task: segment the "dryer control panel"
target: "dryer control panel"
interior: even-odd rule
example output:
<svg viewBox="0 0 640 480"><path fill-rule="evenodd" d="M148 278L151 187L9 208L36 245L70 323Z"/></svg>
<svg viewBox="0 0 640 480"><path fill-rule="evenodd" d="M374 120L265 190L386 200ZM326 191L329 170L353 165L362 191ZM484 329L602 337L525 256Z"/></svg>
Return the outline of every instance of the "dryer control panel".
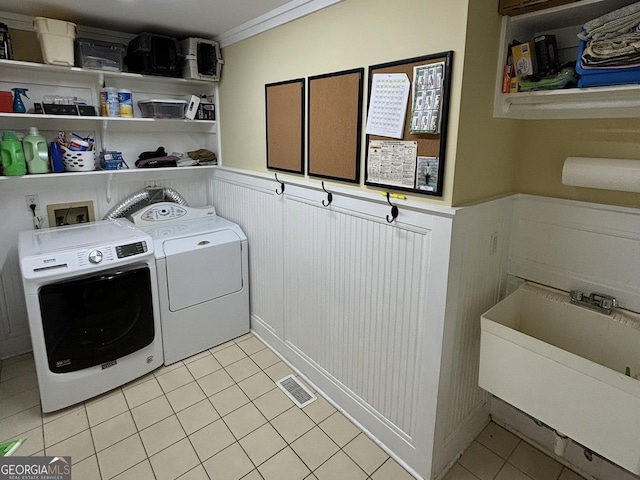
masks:
<svg viewBox="0 0 640 480"><path fill-rule="evenodd" d="M216 217L215 207L211 206L198 208L183 206L169 202L161 202L152 204L131 215L131 219L136 226L146 226L162 222L180 220L186 220L195 218Z"/></svg>
<svg viewBox="0 0 640 480"><path fill-rule="evenodd" d="M187 212L184 208L176 204L163 205L153 206L146 210L140 218L145 221L155 221L174 220L185 216Z"/></svg>

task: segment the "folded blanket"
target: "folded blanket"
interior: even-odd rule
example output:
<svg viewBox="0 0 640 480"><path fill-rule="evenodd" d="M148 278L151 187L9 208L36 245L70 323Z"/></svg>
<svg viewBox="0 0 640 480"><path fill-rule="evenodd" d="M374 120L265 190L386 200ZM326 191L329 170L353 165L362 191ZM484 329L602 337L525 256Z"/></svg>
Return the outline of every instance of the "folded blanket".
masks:
<svg viewBox="0 0 640 480"><path fill-rule="evenodd" d="M614 66L627 67L640 61L640 33L634 34L628 34L617 37L613 40L589 41L585 46L581 61L584 67L594 66L607 67Z"/></svg>
<svg viewBox="0 0 640 480"><path fill-rule="evenodd" d="M586 23L578 37L586 42L580 61L581 66L585 68L628 68L638 66L640 62L640 1L591 20Z"/></svg>
<svg viewBox="0 0 640 480"><path fill-rule="evenodd" d="M587 22L583 27L583 31L578 34L578 37L585 40L608 38L615 36L620 33L625 33L634 30L640 23L640 2L635 3L619 9Z"/></svg>

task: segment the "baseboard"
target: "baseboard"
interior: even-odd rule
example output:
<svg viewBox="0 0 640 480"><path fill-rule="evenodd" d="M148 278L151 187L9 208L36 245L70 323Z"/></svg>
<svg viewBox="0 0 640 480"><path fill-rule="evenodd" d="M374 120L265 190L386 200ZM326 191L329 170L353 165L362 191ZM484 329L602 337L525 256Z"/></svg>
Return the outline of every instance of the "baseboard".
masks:
<svg viewBox="0 0 640 480"><path fill-rule="evenodd" d="M469 415L464 423L461 423L455 431L447 437L443 445L439 447L436 441L436 446L434 450L434 465L433 469L434 475L434 480L438 480L442 479L470 445L491 420L490 413L490 402L486 402Z"/></svg>
<svg viewBox="0 0 640 480"><path fill-rule="evenodd" d="M0 339L0 352L2 352L1 360L3 360L29 352L32 350L31 340L29 334L28 334L18 336L5 339Z"/></svg>

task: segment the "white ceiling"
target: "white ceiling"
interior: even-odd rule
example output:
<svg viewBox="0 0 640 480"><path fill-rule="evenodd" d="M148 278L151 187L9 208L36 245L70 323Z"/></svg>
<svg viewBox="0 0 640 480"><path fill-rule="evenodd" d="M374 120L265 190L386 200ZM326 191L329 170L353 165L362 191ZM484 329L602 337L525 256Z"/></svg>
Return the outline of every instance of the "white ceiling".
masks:
<svg viewBox="0 0 640 480"><path fill-rule="evenodd" d="M206 38L215 38L246 25L259 17L296 8L314 2L307 0L122 0L0 0L0 12L7 12L34 17L39 16L74 22L80 25L135 34L143 32L151 32L181 37L194 36Z"/></svg>

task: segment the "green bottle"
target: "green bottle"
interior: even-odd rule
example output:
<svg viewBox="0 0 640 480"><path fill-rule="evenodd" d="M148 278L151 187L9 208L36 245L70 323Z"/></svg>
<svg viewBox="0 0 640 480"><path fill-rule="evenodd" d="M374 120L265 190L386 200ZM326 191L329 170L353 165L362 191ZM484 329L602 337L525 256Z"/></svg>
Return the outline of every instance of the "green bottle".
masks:
<svg viewBox="0 0 640 480"><path fill-rule="evenodd" d="M2 158L2 162L5 176L21 176L26 174L26 166L23 148L21 142L17 139L14 131L6 130L3 133L2 141L0 141L0 154Z"/></svg>
<svg viewBox="0 0 640 480"><path fill-rule="evenodd" d="M43 174L49 172L49 160L47 143L45 138L39 134L37 127L31 127L28 135L25 136L22 141L24 154L28 172L30 174Z"/></svg>

